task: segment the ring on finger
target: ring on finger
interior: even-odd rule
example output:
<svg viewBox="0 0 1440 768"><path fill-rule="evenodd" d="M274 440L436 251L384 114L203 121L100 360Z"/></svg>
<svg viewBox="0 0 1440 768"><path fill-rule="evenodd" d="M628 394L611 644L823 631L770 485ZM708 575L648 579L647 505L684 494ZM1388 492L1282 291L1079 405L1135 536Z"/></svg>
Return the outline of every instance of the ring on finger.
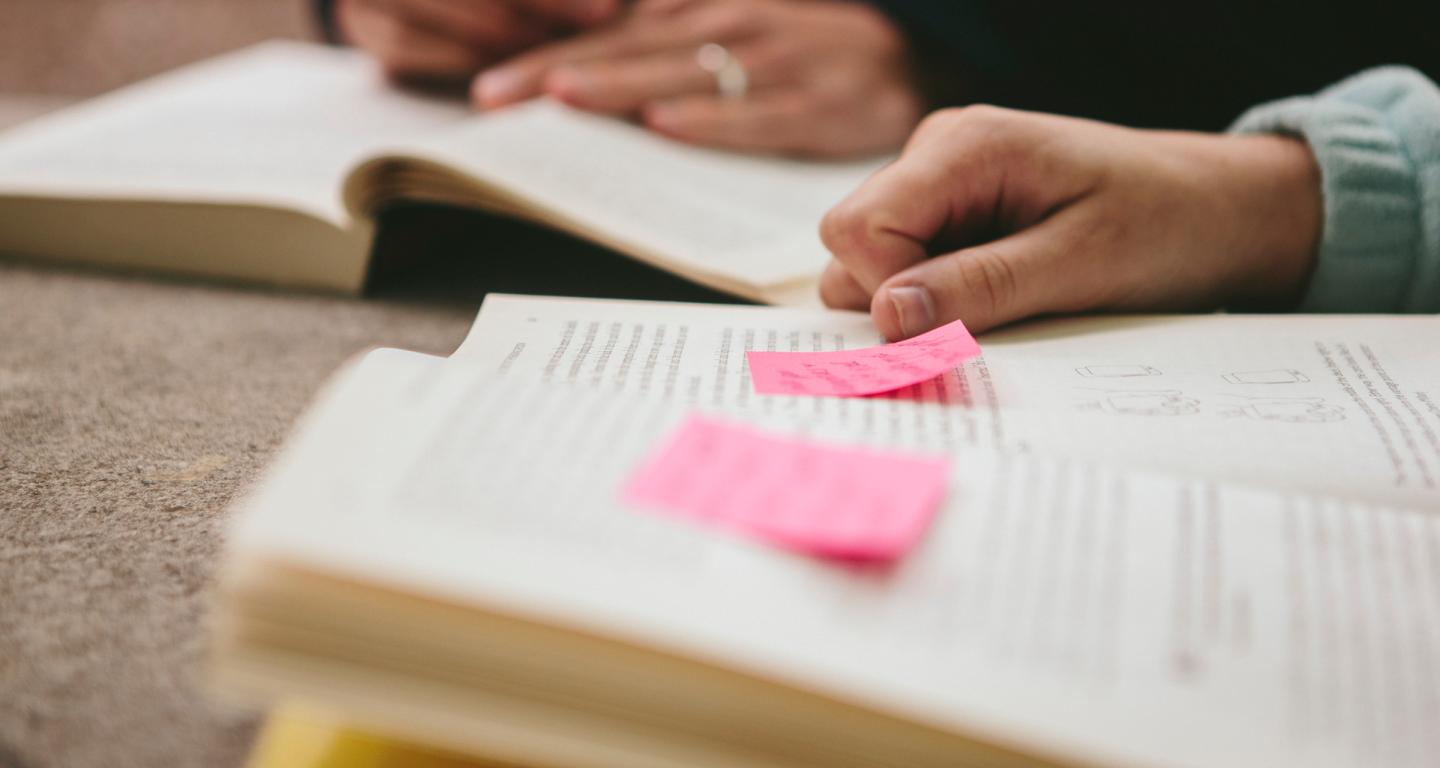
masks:
<svg viewBox="0 0 1440 768"><path fill-rule="evenodd" d="M725 47L716 43L706 43L696 51L696 61L700 68L714 76L717 93L724 98L731 99L744 98L749 89L749 77L744 67L734 55Z"/></svg>

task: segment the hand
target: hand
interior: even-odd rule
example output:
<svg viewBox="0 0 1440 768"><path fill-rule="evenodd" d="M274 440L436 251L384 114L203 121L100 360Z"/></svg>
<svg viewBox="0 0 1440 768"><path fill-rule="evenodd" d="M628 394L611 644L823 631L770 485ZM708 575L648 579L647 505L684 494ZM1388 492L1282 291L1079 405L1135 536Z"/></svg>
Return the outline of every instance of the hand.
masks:
<svg viewBox="0 0 1440 768"><path fill-rule="evenodd" d="M841 156L897 149L924 113L923 100L912 77L904 38L884 15L865 4L833 0L644 0L614 25L537 48L479 75L472 90L475 101L484 108L495 108L546 94L578 108L619 115L636 115L651 129L683 141L743 150L818 156ZM743 98L723 98L717 93L715 77L698 65L696 51L705 43L723 44L746 70L750 90Z"/></svg>
<svg viewBox="0 0 1440 768"><path fill-rule="evenodd" d="M572 28L594 24L607 18L617 10L620 0L336 0L336 20L343 37L377 57L389 76L403 79L467 79L484 67Z"/></svg>
<svg viewBox="0 0 1440 768"><path fill-rule="evenodd" d="M1098 310L1202 310L1228 306L1282 308L1298 300L1313 264L1323 218L1318 168L1306 144L1289 138L1132 130L1090 121L981 107L939 112L924 121L897 162L877 173L824 218L821 236L835 257L822 277L821 294L827 306L869 310L880 331L890 340L910 337L960 317L975 332L1034 315Z"/></svg>

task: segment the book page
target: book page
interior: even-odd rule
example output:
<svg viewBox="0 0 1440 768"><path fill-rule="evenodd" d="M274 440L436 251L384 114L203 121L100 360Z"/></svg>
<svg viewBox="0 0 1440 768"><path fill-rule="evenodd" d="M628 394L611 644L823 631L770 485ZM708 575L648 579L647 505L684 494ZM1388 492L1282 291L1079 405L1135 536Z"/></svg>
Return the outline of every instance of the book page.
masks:
<svg viewBox="0 0 1440 768"><path fill-rule="evenodd" d="M747 350L842 350L881 343L867 315L813 310L490 296L457 357L530 382L575 382L590 388L788 420L806 429L951 450L978 445L1016 453L1045 452L1151 469L1433 507L1440 506L1440 358L1432 352L1440 317L1213 315L1080 319L1036 323L980 338L983 353L944 378L884 396L864 398L802 398L755 395L744 356Z"/></svg>
<svg viewBox="0 0 1440 768"><path fill-rule="evenodd" d="M0 135L0 194L254 204L294 209L342 226L348 218L341 201L341 185L346 171L374 148L449 125L471 114L464 101L421 97L390 86L360 52L300 43L272 42L182 69L47 116Z"/></svg>
<svg viewBox="0 0 1440 768"><path fill-rule="evenodd" d="M966 448L954 453L949 495L926 541L894 568L843 568L627 507L618 499L627 472L693 408L686 403L597 390L579 381L540 388L463 361L441 362L391 351L366 360L324 400L268 481L246 505L232 540L241 556L276 557L683 654L947 728L1081 763L1158 766L1420 766L1437 750L1440 679L1440 518L1349 502ZM749 412L754 424L777 425L764 414Z"/></svg>
<svg viewBox="0 0 1440 768"><path fill-rule="evenodd" d="M651 254L681 268L764 288L816 277L830 258L817 233L823 215L880 166L883 161L813 162L747 155L686 145L614 119L591 115L544 100L503 109L424 141L403 143L395 153L425 159L461 170L591 233L600 233L629 250Z"/></svg>

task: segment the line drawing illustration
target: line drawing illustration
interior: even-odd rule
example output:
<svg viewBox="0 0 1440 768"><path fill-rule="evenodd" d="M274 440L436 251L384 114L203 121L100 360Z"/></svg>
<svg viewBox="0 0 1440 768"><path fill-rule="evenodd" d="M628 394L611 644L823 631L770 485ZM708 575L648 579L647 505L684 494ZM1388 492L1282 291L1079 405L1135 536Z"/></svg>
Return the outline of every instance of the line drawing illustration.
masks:
<svg viewBox="0 0 1440 768"><path fill-rule="evenodd" d="M1309 383L1311 379L1302 372L1292 369L1271 369L1267 370L1241 371L1224 374L1222 378L1226 381L1233 384L1284 384Z"/></svg>
<svg viewBox="0 0 1440 768"><path fill-rule="evenodd" d="M1149 416L1179 416L1194 415L1200 413L1200 401L1177 390L1108 391L1099 390L1098 399L1077 403L1077 409L1097 411L1115 414Z"/></svg>
<svg viewBox="0 0 1440 768"><path fill-rule="evenodd" d="M1251 418L1252 419L1290 423L1329 423L1341 421L1346 418L1345 410L1340 406L1329 404L1321 397L1295 398L1263 398L1245 397L1246 402L1223 408L1219 411L1222 416Z"/></svg>
<svg viewBox="0 0 1440 768"><path fill-rule="evenodd" d="M1075 368L1075 372L1080 376L1094 378L1125 378L1163 375L1162 371L1154 367L1143 365L1092 365Z"/></svg>

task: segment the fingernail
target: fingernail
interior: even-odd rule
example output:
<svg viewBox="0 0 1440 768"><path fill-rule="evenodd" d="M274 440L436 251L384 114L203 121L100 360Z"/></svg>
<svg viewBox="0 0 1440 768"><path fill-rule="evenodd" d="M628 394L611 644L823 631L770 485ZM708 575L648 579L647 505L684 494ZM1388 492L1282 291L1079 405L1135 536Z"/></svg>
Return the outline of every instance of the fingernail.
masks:
<svg viewBox="0 0 1440 768"><path fill-rule="evenodd" d="M661 107L653 107L645 110L642 116L644 121L651 129L666 132L672 132L675 128L674 111Z"/></svg>
<svg viewBox="0 0 1440 768"><path fill-rule="evenodd" d="M547 92L566 101L573 101L588 94L594 90L592 80L585 72L572 68L563 68L555 71L545 78L545 88Z"/></svg>
<svg viewBox="0 0 1440 768"><path fill-rule="evenodd" d="M936 321L934 303L928 290L919 286L899 286L888 289L888 294L902 332L906 338L920 334L932 329Z"/></svg>
<svg viewBox="0 0 1440 768"><path fill-rule="evenodd" d="M481 74L475 82L474 93L477 101L484 107L491 107L505 104L518 98L522 83L521 79L518 74L512 71L503 69L496 69Z"/></svg>

